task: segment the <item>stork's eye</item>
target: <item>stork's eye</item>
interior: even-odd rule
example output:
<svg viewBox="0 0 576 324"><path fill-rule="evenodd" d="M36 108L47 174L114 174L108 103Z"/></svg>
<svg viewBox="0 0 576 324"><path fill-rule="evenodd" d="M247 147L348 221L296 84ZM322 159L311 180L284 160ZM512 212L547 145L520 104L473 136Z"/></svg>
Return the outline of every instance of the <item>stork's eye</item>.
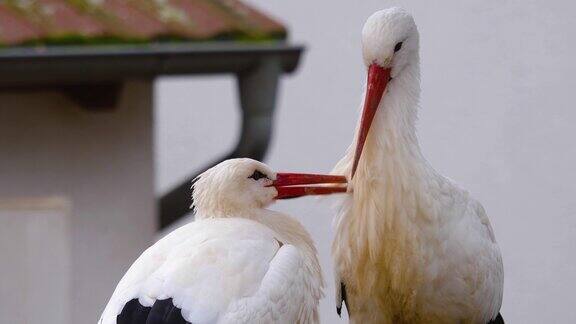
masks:
<svg viewBox="0 0 576 324"><path fill-rule="evenodd" d="M403 42L400 42L396 44L394 50L394 52L398 52L402 47Z"/></svg>
<svg viewBox="0 0 576 324"><path fill-rule="evenodd" d="M256 180L256 181L263 178L269 179L265 174L257 170L256 169L252 175L247 178L250 178Z"/></svg>

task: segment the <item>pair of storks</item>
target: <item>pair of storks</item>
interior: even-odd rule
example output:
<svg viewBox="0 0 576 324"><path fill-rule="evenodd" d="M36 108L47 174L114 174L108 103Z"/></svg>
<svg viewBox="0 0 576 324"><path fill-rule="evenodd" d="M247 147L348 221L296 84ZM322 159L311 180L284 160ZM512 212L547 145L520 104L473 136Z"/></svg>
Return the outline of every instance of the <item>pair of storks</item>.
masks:
<svg viewBox="0 0 576 324"><path fill-rule="evenodd" d="M345 303L352 323L504 323L499 313L503 291L503 268L501 255L483 206L465 191L435 171L422 155L415 132L419 94L419 35L412 17L402 9L393 8L377 12L368 19L362 31L362 51L368 74L362 114L356 136L349 150L333 171L334 176L276 173L262 163L247 159L228 160L205 172L195 181L193 197L197 220L174 231L145 251L130 268L118 285L100 319L101 324L120 323L319 323L318 302L322 296L323 280L313 241L301 224L289 216L264 209L276 199L344 192L337 218L336 236L333 244L338 314Z"/></svg>

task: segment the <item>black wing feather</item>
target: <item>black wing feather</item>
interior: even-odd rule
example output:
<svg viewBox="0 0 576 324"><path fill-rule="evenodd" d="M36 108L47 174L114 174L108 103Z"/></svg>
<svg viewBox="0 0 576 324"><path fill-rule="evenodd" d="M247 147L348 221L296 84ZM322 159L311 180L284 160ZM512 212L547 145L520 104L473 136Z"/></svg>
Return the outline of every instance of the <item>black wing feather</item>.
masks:
<svg viewBox="0 0 576 324"><path fill-rule="evenodd" d="M172 298L168 299L162 300L157 300L154 304L148 318L146 324L187 324L188 322L184 320L181 314L181 310L174 305Z"/></svg>
<svg viewBox="0 0 576 324"><path fill-rule="evenodd" d="M346 288L344 283L342 281L340 284L340 288L341 302L342 302L340 307L337 307L337 313L340 317L341 315L342 306L345 305L349 316L350 314L350 312L348 307L347 298Z"/></svg>
<svg viewBox="0 0 576 324"><path fill-rule="evenodd" d="M491 320L488 324L505 324L503 318L500 313L499 313L495 319Z"/></svg>
<svg viewBox="0 0 576 324"><path fill-rule="evenodd" d="M122 311L117 318L117 324L191 324L182 318L181 310L173 305L173 300L169 298L170 299L158 300L150 307L145 307L139 303L138 299L133 299L127 303L125 305Z"/></svg>
<svg viewBox="0 0 576 324"><path fill-rule="evenodd" d="M133 299L124 305L121 313L117 317L117 324L145 324L149 314L151 307L145 307L139 303L138 299Z"/></svg>

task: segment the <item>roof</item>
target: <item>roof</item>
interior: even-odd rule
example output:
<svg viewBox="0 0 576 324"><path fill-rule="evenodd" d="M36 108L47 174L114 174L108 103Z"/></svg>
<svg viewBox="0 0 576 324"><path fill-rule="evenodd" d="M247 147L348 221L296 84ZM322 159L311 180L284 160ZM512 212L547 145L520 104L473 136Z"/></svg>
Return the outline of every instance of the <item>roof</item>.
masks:
<svg viewBox="0 0 576 324"><path fill-rule="evenodd" d="M236 0L2 0L0 4L0 46L34 45L41 44L73 44L132 43L158 41L177 41L238 40L242 41L271 40L281 40L286 38L286 29L282 24L255 9Z"/></svg>

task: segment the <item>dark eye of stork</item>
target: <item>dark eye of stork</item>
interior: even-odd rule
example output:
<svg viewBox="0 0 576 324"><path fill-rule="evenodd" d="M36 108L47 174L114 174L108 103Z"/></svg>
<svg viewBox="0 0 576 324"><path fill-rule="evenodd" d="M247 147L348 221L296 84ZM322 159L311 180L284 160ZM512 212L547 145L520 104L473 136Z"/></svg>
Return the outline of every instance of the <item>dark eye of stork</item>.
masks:
<svg viewBox="0 0 576 324"><path fill-rule="evenodd" d="M265 174L257 170L256 169L252 175L247 178L250 178L256 180L256 181L263 178L269 179Z"/></svg>
<svg viewBox="0 0 576 324"><path fill-rule="evenodd" d="M394 50L394 52L398 52L402 47L403 42L400 42L396 44Z"/></svg>

